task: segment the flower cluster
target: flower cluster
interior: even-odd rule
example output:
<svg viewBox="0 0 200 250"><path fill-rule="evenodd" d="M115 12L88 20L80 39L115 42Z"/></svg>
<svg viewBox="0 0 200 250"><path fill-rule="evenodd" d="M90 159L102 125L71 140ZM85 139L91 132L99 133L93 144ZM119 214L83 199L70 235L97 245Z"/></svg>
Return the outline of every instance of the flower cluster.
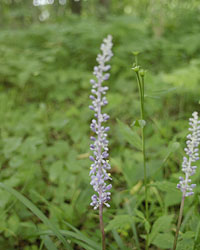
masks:
<svg viewBox="0 0 200 250"><path fill-rule="evenodd" d="M109 131L109 127L104 127L103 124L105 122L109 119L109 115L105 113L102 113L102 106L105 106L108 102L105 96L108 86L102 86L102 83L109 78L110 74L106 72L110 69L110 65L106 65L113 55L111 50L112 46L112 38L110 35L104 39L101 48L102 53L97 55L97 61L99 65L94 67L94 73L96 80L91 79L92 88L90 98L92 101L92 105L88 107L95 112L94 117L96 117L92 120L90 128L97 136L91 136L92 143L89 148L93 151L93 156L89 156L92 162L90 170L91 182L90 183L97 194L93 194L91 205L96 209L104 204L109 208L108 200L109 202L111 193L109 191L113 185L109 184L105 184L107 180L112 180L109 173L106 171L110 169L110 165L108 159L108 147L107 132Z"/></svg>
<svg viewBox="0 0 200 250"><path fill-rule="evenodd" d="M187 137L188 140L186 142L187 146L185 149L185 151L187 155L187 157L183 157L182 170L185 174L185 180L183 177L179 177L180 181L178 185L177 183L177 188L179 188L182 192L184 197L185 196L189 196L193 194L193 188L197 185L195 184L191 184L191 181L190 176L194 175L196 171L197 166L193 166L193 163L199 159L198 147L200 142L200 122L198 119L198 114L199 113L195 112L192 115L193 117L189 119L189 125L191 126L189 129L190 133Z"/></svg>

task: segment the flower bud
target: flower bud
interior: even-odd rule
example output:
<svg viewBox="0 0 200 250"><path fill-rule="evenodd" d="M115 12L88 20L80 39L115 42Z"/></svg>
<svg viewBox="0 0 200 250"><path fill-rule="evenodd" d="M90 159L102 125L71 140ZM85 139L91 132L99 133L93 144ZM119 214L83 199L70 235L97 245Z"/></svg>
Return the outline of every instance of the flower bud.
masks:
<svg viewBox="0 0 200 250"><path fill-rule="evenodd" d="M131 69L135 71L135 72L139 72L140 68L140 66L136 66Z"/></svg>

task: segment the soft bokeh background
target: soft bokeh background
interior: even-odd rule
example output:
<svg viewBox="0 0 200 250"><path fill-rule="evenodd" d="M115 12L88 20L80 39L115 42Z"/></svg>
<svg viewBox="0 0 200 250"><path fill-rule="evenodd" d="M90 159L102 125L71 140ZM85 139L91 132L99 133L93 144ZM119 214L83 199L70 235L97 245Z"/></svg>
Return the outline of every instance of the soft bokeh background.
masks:
<svg viewBox="0 0 200 250"><path fill-rule="evenodd" d="M114 0L57 0L53 1L37 0L0 0L0 128L1 136L0 145L1 181L9 186L14 188L27 197L56 225L65 231L74 230L65 223L70 223L95 242L100 243L100 235L98 227L98 214L89 205L93 192L88 174L90 165L88 158L89 154L90 134L89 124L93 114L89 109L90 79L100 45L104 37L109 34L113 35L114 52L108 96L109 104L104 110L111 115L109 137L113 182L111 208L103 210L109 249L137 249L139 245L143 250L145 230L148 225L144 218L144 199L142 157L137 145L140 134L139 129L130 125L140 117L140 106L136 80L134 73L131 69L134 60L132 51L141 51L139 62L147 71L145 83L145 97L148 174L151 179L150 188L150 222L154 225L151 232L151 249L171 249L181 194L176 188L180 170L188 124L188 119L193 111L199 111L200 87L200 6L199 0L126 0L122 1ZM46 249L40 232L48 229L29 209L6 191L0 188L0 249L18 249L33 250ZM188 198L185 204L183 226L178 249L198 249L200 222L199 209L200 188L198 184L194 196ZM97 249L83 244L84 240L76 239L69 235L73 249ZM60 242L52 235L52 240L59 250L63 248ZM200 184L200 171L192 178L195 183Z"/></svg>

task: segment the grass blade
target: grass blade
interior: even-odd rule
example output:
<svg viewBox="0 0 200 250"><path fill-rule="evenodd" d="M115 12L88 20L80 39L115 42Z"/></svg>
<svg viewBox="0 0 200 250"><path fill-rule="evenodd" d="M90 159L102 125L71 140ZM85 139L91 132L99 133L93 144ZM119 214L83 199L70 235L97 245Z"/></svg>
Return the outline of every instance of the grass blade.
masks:
<svg viewBox="0 0 200 250"><path fill-rule="evenodd" d="M99 244L89 239L84 235L82 233L78 233L66 230L60 230L60 232L62 235L66 235L69 238L73 238L73 242L80 241L86 244L83 245L86 245L87 243L87 246L92 248L94 250L101 250L101 248ZM54 235L54 232L50 230L44 230L46 231L41 231L37 234L42 235Z"/></svg>
<svg viewBox="0 0 200 250"><path fill-rule="evenodd" d="M127 248L123 243L123 242L116 230L112 230L113 236L115 240L118 245L119 249L124 250L128 249Z"/></svg>
<svg viewBox="0 0 200 250"><path fill-rule="evenodd" d="M64 221L65 224L76 233L80 240L84 241L84 242L93 247L96 249L101 249L100 245L97 245L99 244L89 238L76 228L67 222ZM70 232L69 230L68 232Z"/></svg>
<svg viewBox="0 0 200 250"><path fill-rule="evenodd" d="M94 248L89 246L83 242L78 240L74 240L74 241L77 245L82 247L87 250L94 250Z"/></svg>
<svg viewBox="0 0 200 250"><path fill-rule="evenodd" d="M57 250L57 248L54 244L50 237L47 235L43 236L41 236L41 238L44 242L45 247L49 250Z"/></svg>
<svg viewBox="0 0 200 250"><path fill-rule="evenodd" d="M71 247L63 236L53 223L44 215L42 211L37 208L33 203L24 196L14 189L2 183L0 183L0 187L4 189L13 195L29 209L47 226L52 230L57 237L63 244L67 250L72 250L72 247Z"/></svg>

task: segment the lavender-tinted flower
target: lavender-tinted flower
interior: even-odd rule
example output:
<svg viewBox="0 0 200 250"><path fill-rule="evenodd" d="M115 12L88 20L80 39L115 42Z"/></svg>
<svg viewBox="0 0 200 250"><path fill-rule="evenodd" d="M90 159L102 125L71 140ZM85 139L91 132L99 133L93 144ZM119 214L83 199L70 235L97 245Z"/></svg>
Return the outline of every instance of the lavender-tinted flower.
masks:
<svg viewBox="0 0 200 250"><path fill-rule="evenodd" d="M191 184L191 181L190 176L194 175L196 171L197 166L193 166L193 163L199 159L198 147L200 142L200 122L198 119L198 113L194 111L192 115L193 117L189 119L189 125L191 126L188 130L192 132L187 136L187 142L186 140L187 147L184 149L187 155L187 157L183 157L182 170L185 174L185 178L181 177L179 177L179 184L177 184L177 188L179 188L182 192L184 197L185 196L189 196L193 194L194 194L193 189L196 185L197 184Z"/></svg>
<svg viewBox="0 0 200 250"><path fill-rule="evenodd" d="M102 123L107 121L110 117L106 113L102 113L102 106L105 106L108 102L105 96L104 96L108 90L108 86L102 86L103 81L108 80L110 74L106 72L110 69L110 65L105 65L111 58L113 54L111 50L112 46L112 38L110 35L104 39L101 48L102 53L98 54L97 58L98 66L95 66L93 74L96 76L96 80L92 79L90 81L92 88L90 98L93 104L88 107L95 112L94 117L96 118L92 120L90 127L92 131L96 134L97 137L91 136L92 143L90 147L94 155L89 157L93 162L90 168L90 172L91 180L90 184L92 185L94 190L97 194L93 194L91 205L96 209L104 204L108 207L111 206L107 203L109 202L111 193L109 191L113 185L109 184L105 184L107 180L112 180L109 173L106 172L111 168L109 162L107 159L109 155L108 152L108 147L107 132L110 128L102 126Z"/></svg>

